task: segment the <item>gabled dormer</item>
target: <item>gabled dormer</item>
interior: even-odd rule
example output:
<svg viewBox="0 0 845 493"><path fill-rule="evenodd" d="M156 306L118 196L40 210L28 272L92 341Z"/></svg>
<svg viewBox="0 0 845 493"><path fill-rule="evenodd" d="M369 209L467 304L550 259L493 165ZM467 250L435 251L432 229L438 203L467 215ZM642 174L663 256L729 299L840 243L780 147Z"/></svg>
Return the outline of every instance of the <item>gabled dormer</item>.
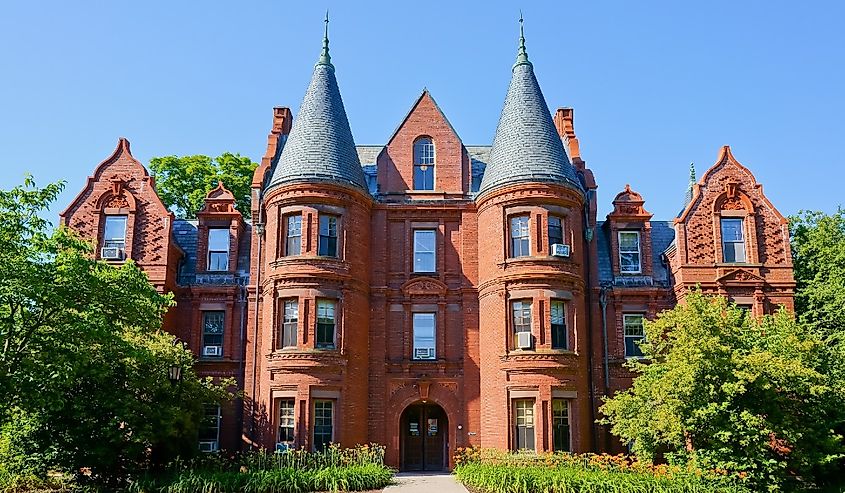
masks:
<svg viewBox="0 0 845 493"><path fill-rule="evenodd" d="M613 202L614 209L607 217L606 227L610 230L608 232L611 249L611 262L614 278L629 276L642 276L649 277L653 276L651 234L651 227L650 220L653 215L644 208L644 199L640 194L631 189L630 185L626 185L625 189L616 196Z"/></svg>
<svg viewBox="0 0 845 493"><path fill-rule="evenodd" d="M405 198L420 199L443 198L449 196L461 196L469 192L470 182L470 163L468 154L456 132L428 91L424 90L389 140L377 160L379 194L389 195L395 194Z"/></svg>
<svg viewBox="0 0 845 493"><path fill-rule="evenodd" d="M212 273L231 273L237 270L240 239L244 232L244 223L241 213L235 209L236 200L233 194L225 188L222 182L218 182L218 186L207 194L203 209L197 213L198 226L197 237L197 271Z"/></svg>

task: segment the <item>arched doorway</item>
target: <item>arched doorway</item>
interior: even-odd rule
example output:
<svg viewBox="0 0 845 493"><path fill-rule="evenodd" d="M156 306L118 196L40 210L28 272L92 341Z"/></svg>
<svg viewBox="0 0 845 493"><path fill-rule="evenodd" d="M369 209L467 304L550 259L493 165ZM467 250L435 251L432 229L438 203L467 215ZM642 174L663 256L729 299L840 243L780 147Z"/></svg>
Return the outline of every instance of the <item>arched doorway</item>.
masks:
<svg viewBox="0 0 845 493"><path fill-rule="evenodd" d="M402 414L400 421L400 441L401 469L405 471L440 471L447 468L448 460L448 435L449 429L446 413L439 405L431 403L416 403L408 406Z"/></svg>

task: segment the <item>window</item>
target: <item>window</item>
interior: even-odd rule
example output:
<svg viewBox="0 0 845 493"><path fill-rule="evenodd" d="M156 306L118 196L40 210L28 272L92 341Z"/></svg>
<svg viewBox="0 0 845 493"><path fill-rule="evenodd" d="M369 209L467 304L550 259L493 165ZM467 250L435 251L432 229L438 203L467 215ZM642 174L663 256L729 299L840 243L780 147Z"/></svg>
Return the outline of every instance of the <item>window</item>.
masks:
<svg viewBox="0 0 845 493"><path fill-rule="evenodd" d="M286 256L299 255L301 252L301 238L302 232L301 228L302 222L302 214L298 214L287 216L287 224L286 235L285 254Z"/></svg>
<svg viewBox="0 0 845 493"><path fill-rule="evenodd" d="M554 216L548 216L548 227L549 253L551 253L552 249L551 245L556 244L563 244L563 234L562 221L560 217Z"/></svg>
<svg viewBox="0 0 845 493"><path fill-rule="evenodd" d="M222 350L224 331L224 311L205 311L202 313L203 319L203 339L202 344L203 348L201 356L207 358L217 358L222 357Z"/></svg>
<svg viewBox="0 0 845 493"><path fill-rule="evenodd" d="M202 452L216 452L219 448L219 434L221 417L219 404L211 404L205 403L203 417L199 429L199 447Z"/></svg>
<svg viewBox="0 0 845 493"><path fill-rule="evenodd" d="M633 231L621 231L618 233L619 249L620 269L621 273L633 274L637 274L641 272L640 254L640 237L639 232Z"/></svg>
<svg viewBox="0 0 845 493"><path fill-rule="evenodd" d="M517 399L513 401L514 409L514 423L515 427L514 444L516 450L526 449L531 450L535 450L534 429L534 399Z"/></svg>
<svg viewBox="0 0 845 493"><path fill-rule="evenodd" d="M564 399L552 399L552 406L553 451L564 451L568 452L571 448L570 441L569 406L569 402Z"/></svg>
<svg viewBox="0 0 845 493"><path fill-rule="evenodd" d="M294 299L284 300L283 309L283 318L282 343L282 348L293 347L297 347L298 317L298 300Z"/></svg>
<svg viewBox="0 0 845 493"><path fill-rule="evenodd" d="M530 255L529 248L529 216L518 216L510 218L511 250L511 257L520 257Z"/></svg>
<svg viewBox="0 0 845 493"><path fill-rule="evenodd" d="M435 313L413 313L413 359L435 359Z"/></svg>
<svg viewBox="0 0 845 493"><path fill-rule="evenodd" d="M741 263L746 262L746 255L744 235L744 222L742 218L721 218L721 227L723 254L723 261L726 263Z"/></svg>
<svg viewBox="0 0 845 493"><path fill-rule="evenodd" d="M327 400L317 400L314 404L314 450L319 451L325 450L333 439L333 401Z"/></svg>
<svg viewBox="0 0 845 493"><path fill-rule="evenodd" d="M643 354L637 343L645 339L643 324L643 314L623 314L623 322L625 349L625 357L642 357Z"/></svg>
<svg viewBox="0 0 845 493"><path fill-rule="evenodd" d="M336 305L335 301L327 300L317 300L317 319L316 342L316 348L331 349L335 347L335 311Z"/></svg>
<svg viewBox="0 0 845 493"><path fill-rule="evenodd" d="M337 223L338 219L336 216L320 215L319 220L320 231L319 236L318 251L318 255L323 256L337 257Z"/></svg>
<svg viewBox="0 0 845 493"><path fill-rule="evenodd" d="M208 259L207 270L214 271L225 271L229 269L229 249L230 237L228 228L209 228L208 233Z"/></svg>
<svg viewBox="0 0 845 493"><path fill-rule="evenodd" d="M434 190L434 176L435 150L433 142L429 137L424 137L415 141L414 146L414 155L413 186L414 190Z"/></svg>
<svg viewBox="0 0 845 493"><path fill-rule="evenodd" d="M294 406L294 399L281 399L279 406L279 427L278 442L292 443L294 440L295 421Z"/></svg>
<svg viewBox="0 0 845 493"><path fill-rule="evenodd" d="M103 248L118 248L118 255L122 254L125 249L125 243L127 216L123 215L107 215L105 221L103 239Z"/></svg>
<svg viewBox="0 0 845 493"><path fill-rule="evenodd" d="M436 238L434 230L414 230L414 272L435 272L435 252Z"/></svg>
<svg viewBox="0 0 845 493"><path fill-rule="evenodd" d="M519 348L526 345L520 345L519 340L519 333L531 333L531 300L520 300L512 302L512 322L514 331L515 347Z"/></svg>
<svg viewBox="0 0 845 493"><path fill-rule="evenodd" d="M550 304L551 331L552 347L554 349L566 349L568 344L565 317L565 309L564 302L559 300L552 300Z"/></svg>

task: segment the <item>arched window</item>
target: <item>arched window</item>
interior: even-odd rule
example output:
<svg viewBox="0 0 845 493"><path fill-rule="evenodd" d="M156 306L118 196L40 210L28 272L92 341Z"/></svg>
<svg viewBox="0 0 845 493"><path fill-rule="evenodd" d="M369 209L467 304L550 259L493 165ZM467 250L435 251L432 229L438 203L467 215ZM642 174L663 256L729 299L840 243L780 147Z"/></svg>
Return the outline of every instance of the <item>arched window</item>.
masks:
<svg viewBox="0 0 845 493"><path fill-rule="evenodd" d="M435 153L434 143L430 137L421 137L414 142L414 165L413 186L414 190L434 190L434 175Z"/></svg>

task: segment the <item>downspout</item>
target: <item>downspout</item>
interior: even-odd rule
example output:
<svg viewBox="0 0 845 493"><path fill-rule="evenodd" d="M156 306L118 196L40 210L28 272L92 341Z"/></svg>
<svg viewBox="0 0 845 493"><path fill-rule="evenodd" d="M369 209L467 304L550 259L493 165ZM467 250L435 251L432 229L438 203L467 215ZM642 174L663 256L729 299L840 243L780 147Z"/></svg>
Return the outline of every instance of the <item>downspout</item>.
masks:
<svg viewBox="0 0 845 493"><path fill-rule="evenodd" d="M256 373L257 369L257 343L259 331L259 307L261 298L260 293L261 288L260 286L262 262L262 244L264 233L264 225L262 221L262 217L263 207L261 203L261 192L259 191L259 200L258 221L253 228L257 235L257 254L256 259L257 263L255 285L254 332L252 354L253 354L252 371L252 382L250 423L250 430L251 448L256 442L255 436L256 420L256 405L257 377Z"/></svg>
<svg viewBox="0 0 845 493"><path fill-rule="evenodd" d="M239 375L241 386L245 386L245 367L246 347L244 343L245 339L246 321L246 315L248 308L248 291L246 285L241 285L239 291L240 295L239 299L240 309L240 328L239 339L241 349ZM242 402L237 411L238 421L241 425L241 433L243 433L243 398L238 399ZM242 440L238 440L238 449L240 450L243 444Z"/></svg>
<svg viewBox="0 0 845 493"><path fill-rule="evenodd" d="M601 315L602 325L603 349L604 377L604 383L605 393L608 393L609 387L609 358L608 343L607 320L607 315L606 311L607 305L607 295L608 287L602 287L600 293L600 302L602 317Z"/></svg>
<svg viewBox="0 0 845 493"><path fill-rule="evenodd" d="M586 282L587 289L585 290L587 298L587 321L588 325L587 338L588 377L590 398L590 417L593 441L593 448L596 449L596 441L598 437L598 430L596 420L596 399L594 386L593 365L593 361L592 312L591 308L592 290L592 279L590 252L590 244L594 235L589 220L590 191L585 194L586 200L584 207L584 237L585 243L584 256L586 267Z"/></svg>

